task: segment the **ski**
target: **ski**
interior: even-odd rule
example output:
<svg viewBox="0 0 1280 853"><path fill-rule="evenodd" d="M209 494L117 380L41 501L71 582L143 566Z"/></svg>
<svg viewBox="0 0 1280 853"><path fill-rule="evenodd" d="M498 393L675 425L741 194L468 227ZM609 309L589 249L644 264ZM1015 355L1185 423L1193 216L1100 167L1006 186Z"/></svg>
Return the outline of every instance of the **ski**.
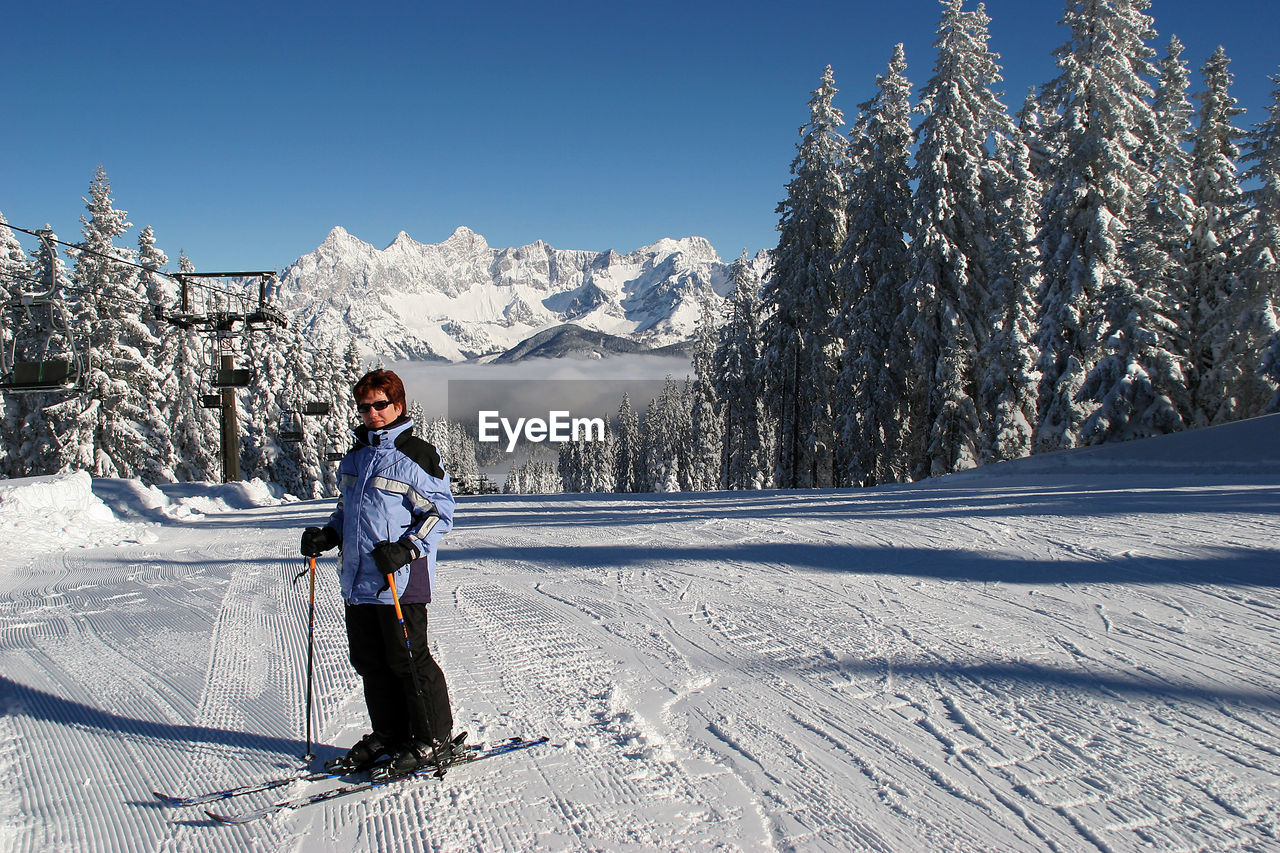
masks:
<svg viewBox="0 0 1280 853"><path fill-rule="evenodd" d="M205 810L208 817L220 824L245 824L285 811L297 809L345 796L389 786L415 779L419 780L436 776L436 769L432 766L405 776L383 782L363 781L345 784L335 788L300 797L278 801L259 808L232 814L224 814ZM446 761L445 770L504 754L531 748L549 742L548 736L532 739L517 737L491 747L474 749L468 747L466 752L459 753Z"/></svg>
<svg viewBox="0 0 1280 853"><path fill-rule="evenodd" d="M320 781L333 778L339 778L345 774L322 772L303 771L294 774L242 785L226 789L187 796L176 796L157 791L151 793L167 806L184 807L205 804L254 793L270 790L296 782Z"/></svg>
<svg viewBox="0 0 1280 853"><path fill-rule="evenodd" d="M271 790L297 782L311 782L339 778L355 774L346 772L312 771L301 769L293 774L246 784L226 789L188 796L176 796L153 790L153 795L166 805L176 807L186 807L211 803L249 794ZM467 736L465 732L455 738L455 746L461 746Z"/></svg>

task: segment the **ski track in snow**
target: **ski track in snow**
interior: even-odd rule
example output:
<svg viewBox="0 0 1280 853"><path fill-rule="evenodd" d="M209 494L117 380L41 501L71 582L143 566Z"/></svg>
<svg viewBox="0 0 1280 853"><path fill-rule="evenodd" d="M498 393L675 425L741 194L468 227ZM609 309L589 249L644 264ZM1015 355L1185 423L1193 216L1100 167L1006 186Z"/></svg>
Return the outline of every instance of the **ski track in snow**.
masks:
<svg viewBox="0 0 1280 853"><path fill-rule="evenodd" d="M950 480L857 492L463 498L440 555L440 588L429 613L433 649L449 678L458 729L490 744L516 734L551 736L551 744L423 780L234 827L213 826L198 809L164 809L148 792L192 793L267 777L297 766L303 745L307 591L297 532L328 514L330 502L293 503L165 524L156 543L35 555L23 570L0 574L0 773L23 781L0 792L0 847L20 853L54 850L154 851L507 849L672 850L1265 850L1280 847L1280 598L1274 585L1280 477L1204 480L1152 475L1139 478ZM332 555L319 560L315 687L317 756L330 758L366 730L359 684L348 664ZM232 801L232 811L334 784L302 783Z"/></svg>

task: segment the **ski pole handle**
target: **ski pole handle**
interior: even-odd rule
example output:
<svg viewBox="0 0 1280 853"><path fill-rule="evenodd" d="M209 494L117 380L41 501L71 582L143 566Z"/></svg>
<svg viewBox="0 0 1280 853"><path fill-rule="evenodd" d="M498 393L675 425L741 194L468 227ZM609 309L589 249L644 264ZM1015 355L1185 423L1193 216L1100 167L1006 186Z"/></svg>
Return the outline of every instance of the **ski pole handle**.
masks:
<svg viewBox="0 0 1280 853"><path fill-rule="evenodd" d="M408 638L407 627L404 622L403 614L400 603L393 573L388 573L386 576L393 599L394 608L397 618L405 632L406 643L408 643Z"/></svg>
<svg viewBox="0 0 1280 853"><path fill-rule="evenodd" d="M418 682L416 669L413 664L413 652L408 628L404 618L393 574L389 572L386 576L392 597L396 616L402 630L407 654L410 662L410 670L416 694L420 700L424 697Z"/></svg>

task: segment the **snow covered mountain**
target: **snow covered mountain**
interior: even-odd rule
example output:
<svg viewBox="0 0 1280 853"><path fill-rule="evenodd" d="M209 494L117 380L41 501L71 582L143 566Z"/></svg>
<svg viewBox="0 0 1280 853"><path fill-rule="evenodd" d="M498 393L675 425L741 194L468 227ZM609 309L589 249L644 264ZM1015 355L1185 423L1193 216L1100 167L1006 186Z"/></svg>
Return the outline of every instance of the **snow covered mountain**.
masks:
<svg viewBox="0 0 1280 853"><path fill-rule="evenodd" d="M459 361L503 353L540 333L566 324L628 340L643 350L685 342L692 336L703 295L725 296L730 288L727 267L704 238L665 239L629 253L559 250L541 241L520 248L493 249L482 236L462 226L441 244L419 244L402 231L390 245L380 250L336 226L323 243L283 272L278 292L279 302L295 322L318 333L347 330L368 349L389 358Z"/></svg>

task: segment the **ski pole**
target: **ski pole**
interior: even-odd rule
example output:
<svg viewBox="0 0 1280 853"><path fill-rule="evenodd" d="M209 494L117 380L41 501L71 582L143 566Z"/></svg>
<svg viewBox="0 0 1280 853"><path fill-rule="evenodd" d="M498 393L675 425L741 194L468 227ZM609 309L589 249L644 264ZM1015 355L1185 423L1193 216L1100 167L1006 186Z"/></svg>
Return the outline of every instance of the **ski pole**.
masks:
<svg viewBox="0 0 1280 853"><path fill-rule="evenodd" d="M427 712L427 703L422 691L416 668L410 637L400 604L393 573L386 575L393 599L396 616L401 628L404 639L412 682L418 702L423 712ZM431 750L432 758L436 768L435 774L437 778L444 778L444 769L439 759L434 730L428 734ZM434 727L428 722L429 727Z"/></svg>
<svg viewBox="0 0 1280 853"><path fill-rule="evenodd" d="M315 757L312 749L312 712L314 640L315 610L316 566L316 557L309 557L310 586L306 694L306 730L307 750L302 759L309 763L314 761Z"/></svg>

